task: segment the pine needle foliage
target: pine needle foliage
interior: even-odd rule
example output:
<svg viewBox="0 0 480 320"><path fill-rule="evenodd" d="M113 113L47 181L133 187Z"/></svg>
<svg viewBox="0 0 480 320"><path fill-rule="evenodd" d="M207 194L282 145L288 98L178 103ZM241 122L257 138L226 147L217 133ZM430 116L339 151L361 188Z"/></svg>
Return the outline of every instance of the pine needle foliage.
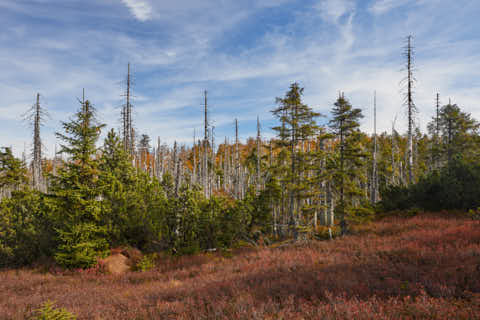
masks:
<svg viewBox="0 0 480 320"><path fill-rule="evenodd" d="M363 165L364 159L366 156L364 149L361 143L361 133L359 129L360 124L359 121L363 117L361 109L357 108L353 108L349 101L342 94L337 99L332 110L332 118L329 123L332 131L338 138L338 144L336 150L335 164L330 168L334 173L334 177L340 197L339 203L337 207L337 212L339 216L342 234L347 233L347 222L346 217L347 211L352 199L361 194L356 179L359 176L358 171Z"/></svg>
<svg viewBox="0 0 480 320"><path fill-rule="evenodd" d="M57 216L60 223L57 229L59 237L59 244L55 257L56 261L61 265L71 268L86 268L95 264L97 257L103 256L108 248L108 244L105 238L105 227L100 224L102 219L101 200L101 186L99 182L99 168L100 162L96 156L97 150L96 146L103 124L98 124L95 118L95 110L88 100L82 103L82 107L71 121L61 123L66 134L56 133L57 137L63 141L60 152L66 154L70 160L59 171L58 176L52 177L51 195L57 200L58 204Z"/></svg>

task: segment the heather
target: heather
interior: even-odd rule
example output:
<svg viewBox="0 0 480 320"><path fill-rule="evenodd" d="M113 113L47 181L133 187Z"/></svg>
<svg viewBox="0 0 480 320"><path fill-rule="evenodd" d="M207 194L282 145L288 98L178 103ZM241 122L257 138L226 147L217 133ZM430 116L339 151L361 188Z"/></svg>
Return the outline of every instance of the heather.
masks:
<svg viewBox="0 0 480 320"><path fill-rule="evenodd" d="M42 268L5 270L0 273L0 310L4 319L22 319L31 315L48 300L74 314L80 319L421 319L480 319L480 222L463 215L444 213L422 214L407 218L403 215L389 216L378 221L352 228L351 235L330 240L276 244L272 246L176 257L160 255L154 269L144 272L131 272L121 276L105 275L91 268L83 271L46 270Z"/></svg>

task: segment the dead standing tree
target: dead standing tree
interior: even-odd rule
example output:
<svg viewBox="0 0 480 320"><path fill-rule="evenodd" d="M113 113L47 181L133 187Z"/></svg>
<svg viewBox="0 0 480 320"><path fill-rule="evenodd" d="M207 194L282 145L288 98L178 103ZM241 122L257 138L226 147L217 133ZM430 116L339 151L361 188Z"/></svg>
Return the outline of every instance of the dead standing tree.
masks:
<svg viewBox="0 0 480 320"><path fill-rule="evenodd" d="M257 118L257 129L256 150L256 161L256 172L257 192L261 191L262 186L261 175L261 169L262 145L261 136L260 121L258 115Z"/></svg>
<svg viewBox="0 0 480 320"><path fill-rule="evenodd" d="M134 153L134 148L135 144L133 123L132 116L132 98L133 84L131 72L130 63L128 63L128 68L126 82L126 90L124 96L126 100L125 104L123 105L121 114L122 116L122 127L123 143L125 151L132 156Z"/></svg>
<svg viewBox="0 0 480 320"><path fill-rule="evenodd" d="M371 203L374 204L377 202L378 188L378 184L377 163L377 143L376 122L376 113L377 107L376 100L377 102L376 95L376 90L374 93L374 123L373 144L373 161L372 166L373 164L372 173L372 182L371 199Z"/></svg>
<svg viewBox="0 0 480 320"><path fill-rule="evenodd" d="M42 144L40 134L40 129L44 122L48 116L48 114L45 109L41 107L40 100L40 93L37 93L36 97L36 101L34 105L24 114L24 119L32 126L33 130L32 164L31 166L32 174L32 183L34 188L38 190L44 190L46 186L43 178L42 167Z"/></svg>
<svg viewBox="0 0 480 320"><path fill-rule="evenodd" d="M207 95L208 93L206 89L204 92L204 129L203 152L203 157L202 180L202 184L205 195L208 199L209 196L208 191L209 191L208 184L208 179L209 175L208 170L208 149L209 139L208 132L209 134L208 125L208 97Z"/></svg>
<svg viewBox="0 0 480 320"><path fill-rule="evenodd" d="M404 48L404 55L406 59L406 66L407 76L402 80L403 88L406 92L404 94L404 103L407 107L408 125L408 130L407 137L408 141L407 148L407 156L408 178L408 183L410 184L414 182L413 164L413 141L414 119L415 115L418 111L413 101L413 94L414 84L416 80L413 75L413 71L414 53L412 43L412 37L410 34L406 39L406 45Z"/></svg>

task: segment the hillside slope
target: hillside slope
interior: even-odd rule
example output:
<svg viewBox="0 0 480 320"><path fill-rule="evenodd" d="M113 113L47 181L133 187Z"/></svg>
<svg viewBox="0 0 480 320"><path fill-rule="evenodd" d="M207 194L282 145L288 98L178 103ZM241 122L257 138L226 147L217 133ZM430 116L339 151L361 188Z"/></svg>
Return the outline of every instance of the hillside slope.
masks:
<svg viewBox="0 0 480 320"><path fill-rule="evenodd" d="M131 273L118 277L85 273L70 275L55 275L13 270L0 272L0 319L21 319L28 315L42 303L49 300L77 315L79 319L301 319L480 319L480 221L431 214L408 218L391 217L362 228L353 235L341 239L277 248L265 248L239 253L230 258L217 255L202 255L163 261L156 270L142 273Z"/></svg>

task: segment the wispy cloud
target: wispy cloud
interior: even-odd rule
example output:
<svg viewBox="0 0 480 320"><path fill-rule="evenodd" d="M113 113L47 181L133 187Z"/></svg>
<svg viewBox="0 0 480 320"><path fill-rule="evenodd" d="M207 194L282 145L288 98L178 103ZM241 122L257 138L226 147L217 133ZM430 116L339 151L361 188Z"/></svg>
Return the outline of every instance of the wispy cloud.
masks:
<svg viewBox="0 0 480 320"><path fill-rule="evenodd" d="M353 0L322 0L314 6L320 11L324 19L327 21L335 23L344 15L351 12L355 8L355 4Z"/></svg>
<svg viewBox="0 0 480 320"><path fill-rule="evenodd" d="M148 1L144 0L121 0L130 10L133 16L137 19L143 22L148 20L152 18L152 7Z"/></svg>
<svg viewBox="0 0 480 320"><path fill-rule="evenodd" d="M412 2L412 0L377 0L370 6L370 10L373 14L378 15L384 14L391 10L405 5Z"/></svg>
<svg viewBox="0 0 480 320"><path fill-rule="evenodd" d="M138 132L161 137L164 142L182 141L190 144L194 127L200 130L202 119L202 92L207 89L217 139L233 135L233 118L240 118L241 137L255 130L256 114L260 116L265 136L270 136L274 120L269 111L274 108L275 97L282 96L293 81L298 81L305 89L305 102L328 116L338 91L342 90L355 106L362 107L365 113L362 128L371 132L373 90L377 91L379 130L390 130L391 121L398 113L397 130L403 130L405 123L399 84L403 59L401 54L404 36L411 33L415 35L417 78L415 101L420 111L418 121L422 129L432 116L434 95L438 90L445 99L451 97L475 117L480 119L480 110L475 105L480 99L479 41L475 33L478 28L475 18L480 14L480 4L475 0L460 3L437 0L400 1L306 0L257 1L211 0L143 1L123 0L107 1L85 0L81 7L61 0L15 2L0 0L0 18L9 26L8 31L0 34L0 104L0 145L13 145L16 150L23 150L23 142L31 140L31 132L17 119L34 101L34 93L40 92L52 116L42 131L43 141L52 152L55 141L54 131L79 107L76 99L85 87L88 98L96 105L100 119L111 127L118 128L123 86L119 83L125 76L127 62L131 62L135 77L134 121ZM136 20L126 17L126 4ZM402 7L401 11L393 10L397 5ZM94 13L94 19L85 19Z"/></svg>

